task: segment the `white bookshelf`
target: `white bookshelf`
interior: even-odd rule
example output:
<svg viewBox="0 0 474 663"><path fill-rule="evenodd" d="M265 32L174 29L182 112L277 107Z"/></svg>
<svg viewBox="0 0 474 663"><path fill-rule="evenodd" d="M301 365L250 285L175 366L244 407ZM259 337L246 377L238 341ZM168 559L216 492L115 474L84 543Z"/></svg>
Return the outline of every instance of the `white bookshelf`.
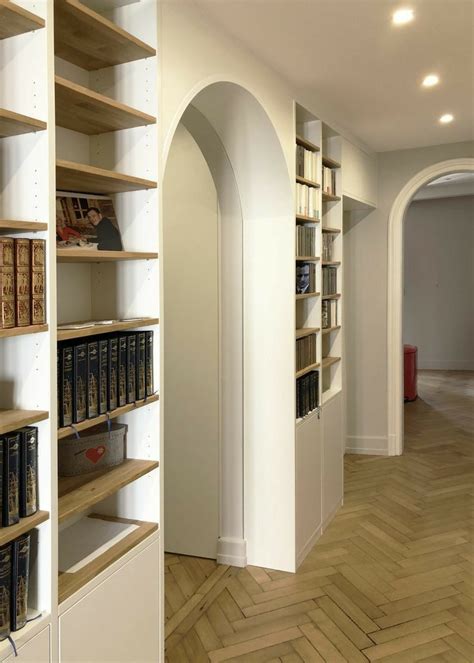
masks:
<svg viewBox="0 0 474 663"><path fill-rule="evenodd" d="M158 171L158 10L156 2L114 0L35 2L0 2L0 58L3 66L0 90L0 148L1 152L0 235L45 238L47 245L47 324L34 329L0 330L0 431L13 430L29 422L39 427L40 514L20 526L33 528L29 606L43 616L12 635L17 645L33 660L86 660L99 663L105 647L110 657L158 661L162 647L162 549L160 537L160 336L159 332L160 296ZM139 318L135 326L126 325L118 329L154 330L154 397L113 413L115 420L128 424L127 461L114 471L101 473L80 484L57 476L57 448L69 431L57 428L56 352L58 339L72 338L71 333L57 332L57 324L84 319ZM124 246L123 254L98 257L56 251L55 198L57 185L69 191L112 195ZM77 533L80 521L81 533L101 529L96 539L102 553L76 573L59 573L59 561ZM127 603L143 608L133 614L120 609L116 593L121 586L128 587ZM76 634L102 609L99 629L76 641ZM110 533L121 524L132 529L117 543ZM9 643L1 642L0 661L12 654ZM136 637L132 643L126 634L131 629ZM132 567L136 583L128 581ZM3 528L0 538L8 536Z"/></svg>

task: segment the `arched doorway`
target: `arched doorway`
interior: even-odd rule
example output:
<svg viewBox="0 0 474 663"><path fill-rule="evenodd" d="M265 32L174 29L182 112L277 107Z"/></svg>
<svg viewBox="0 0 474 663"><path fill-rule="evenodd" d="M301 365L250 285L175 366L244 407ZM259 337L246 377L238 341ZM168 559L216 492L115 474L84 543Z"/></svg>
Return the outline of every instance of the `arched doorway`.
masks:
<svg viewBox="0 0 474 663"><path fill-rule="evenodd" d="M280 426L272 428L272 408L293 395L281 393L281 381L275 378L282 365L275 365L275 357L282 352L278 329L282 316L288 317L287 306L291 306L292 283L285 284L289 298L282 298L281 290L273 290L272 285L278 282L282 246L291 240L293 206L291 180L285 158L272 122L255 96L236 83L221 82L208 85L194 96L184 109L175 125L173 137L180 122L199 149L206 163L216 191L218 206L218 245L219 285L218 427L217 472L218 525L217 558L220 562L242 566L247 562L248 550L258 537L266 537L265 529L274 523L258 523L258 509L254 508L256 500L271 501L273 492L265 489L265 482L271 485L275 478L262 476L266 458L280 437L287 436L294 424L289 411L288 430ZM164 373L165 446L163 467L165 488L165 549L167 508L174 501L180 501L181 513L198 502L192 498L203 488L198 468L187 465L186 450L167 455L167 444L179 443L179 434L171 441L166 432L167 379ZM163 327L165 357L168 342L165 304ZM204 500L195 518L207 518ZM164 279L165 303L172 296ZM166 196L168 174L165 169L163 188ZM174 148L170 141L166 163ZM165 207L163 221L165 231L167 222ZM166 242L162 251L166 265ZM273 334L264 336L269 329L275 329ZM289 346L283 353L292 354Z"/></svg>
<svg viewBox="0 0 474 663"><path fill-rule="evenodd" d="M438 177L459 172L474 172L474 159L466 157L442 162L433 165L421 171L416 175L405 185L396 198L391 210L389 220L388 255L388 333L387 343L388 351L388 383L387 387L388 403L388 449L389 455L400 455L403 451L403 345L402 341L403 281L403 229L406 212L413 198L419 189Z"/></svg>

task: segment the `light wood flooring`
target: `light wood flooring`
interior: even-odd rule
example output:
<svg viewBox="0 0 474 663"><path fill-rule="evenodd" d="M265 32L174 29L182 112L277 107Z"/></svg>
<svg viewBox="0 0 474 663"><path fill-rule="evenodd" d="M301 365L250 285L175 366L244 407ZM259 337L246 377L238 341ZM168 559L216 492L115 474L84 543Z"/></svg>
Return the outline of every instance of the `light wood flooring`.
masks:
<svg viewBox="0 0 474 663"><path fill-rule="evenodd" d="M170 555L166 557L166 650L168 663L212 661L273 662L295 663L300 661L338 663L375 661L408 663L413 661L470 663L474 661L472 517L473 513L474 373L422 371L419 381L420 399L405 406L405 454L400 457L346 456L345 504L295 575L254 567L237 569L198 558Z"/></svg>

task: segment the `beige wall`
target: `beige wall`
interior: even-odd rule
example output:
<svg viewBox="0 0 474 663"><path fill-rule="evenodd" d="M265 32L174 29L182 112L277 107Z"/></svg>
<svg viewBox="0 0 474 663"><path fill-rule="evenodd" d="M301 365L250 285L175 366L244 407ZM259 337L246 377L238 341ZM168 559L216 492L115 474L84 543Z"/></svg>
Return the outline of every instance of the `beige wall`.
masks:
<svg viewBox="0 0 474 663"><path fill-rule="evenodd" d="M447 370L474 370L474 195L414 201L408 210L405 222L404 253L404 288L403 341L418 346L418 364L420 368Z"/></svg>
<svg viewBox="0 0 474 663"><path fill-rule="evenodd" d="M404 185L421 170L433 164L449 159L474 156L474 142L469 142L382 153L378 154L378 209L361 218L355 213L352 219L346 218L344 231L345 253L345 326L347 389L347 448L355 451L381 453L386 452L388 428L387 415L387 268L388 246L388 219L393 202Z"/></svg>

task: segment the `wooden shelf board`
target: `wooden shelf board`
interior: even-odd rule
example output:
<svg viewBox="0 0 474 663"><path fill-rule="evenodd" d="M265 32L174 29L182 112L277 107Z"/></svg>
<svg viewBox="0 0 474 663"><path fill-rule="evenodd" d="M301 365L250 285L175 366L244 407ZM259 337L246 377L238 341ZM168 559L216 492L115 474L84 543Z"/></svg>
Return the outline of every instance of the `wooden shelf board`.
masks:
<svg viewBox="0 0 474 663"><path fill-rule="evenodd" d="M93 135L148 125L156 123L156 118L75 83L60 77L56 75L55 80L56 110L56 121L59 126L89 135Z"/></svg>
<svg viewBox="0 0 474 663"><path fill-rule="evenodd" d="M296 329L295 335L296 339L298 339L314 334L318 333L320 330L319 326L314 328L302 328Z"/></svg>
<svg viewBox="0 0 474 663"><path fill-rule="evenodd" d="M341 325L335 325L337 326L332 326L327 328L323 328L322 331L322 333L323 335L331 333L340 329L341 329Z"/></svg>
<svg viewBox="0 0 474 663"><path fill-rule="evenodd" d="M49 416L49 412L40 410L5 409L0 409L0 435L16 430L25 426L28 426L47 419Z"/></svg>
<svg viewBox="0 0 474 663"><path fill-rule="evenodd" d="M335 160L329 157L325 156L322 157L322 162L324 166L337 169L341 167L341 164Z"/></svg>
<svg viewBox="0 0 474 663"><path fill-rule="evenodd" d="M155 394L149 397L145 400L141 400L134 403L125 405L114 410L109 413L109 418L113 419L146 406L159 400L159 396ZM107 421L107 415L101 415L74 425L74 428L79 432L90 428L96 425ZM72 427L64 427L58 429L58 439L63 439L73 434L74 432Z"/></svg>
<svg viewBox="0 0 474 663"><path fill-rule="evenodd" d="M137 319L125 321L121 321L107 325L95 325L90 327L79 329L57 329L57 338L58 342L73 339L123 331L131 329L136 329L141 327L155 325L159 324L159 318L137 318Z"/></svg>
<svg viewBox="0 0 474 663"><path fill-rule="evenodd" d="M125 486L155 469L160 465L157 461L127 459L120 465L115 467L103 469L80 476L70 477L59 477L58 482L58 519L60 523L78 513L82 512L115 493Z"/></svg>
<svg viewBox="0 0 474 663"><path fill-rule="evenodd" d="M15 112L0 108L0 138L15 136L44 130L47 128L46 122L24 115Z"/></svg>
<svg viewBox="0 0 474 663"><path fill-rule="evenodd" d="M319 292L309 292L311 293L296 294L295 296L297 301L298 300L307 299L308 298L321 296Z"/></svg>
<svg viewBox="0 0 474 663"><path fill-rule="evenodd" d="M0 40L40 29L45 26L45 21L38 16L26 10L9 0L0 0Z"/></svg>
<svg viewBox="0 0 474 663"><path fill-rule="evenodd" d="M322 192L322 201L325 202L329 202L340 201L341 199L341 197L336 195L328 194L324 192Z"/></svg>
<svg viewBox="0 0 474 663"><path fill-rule="evenodd" d="M33 232L46 231L48 227L46 223L40 222L26 221L14 220L0 219L0 232L7 231L10 233Z"/></svg>
<svg viewBox="0 0 474 663"><path fill-rule="evenodd" d="M339 266L341 265L341 261L323 261L322 264L324 266Z"/></svg>
<svg viewBox="0 0 474 663"><path fill-rule="evenodd" d="M303 223L313 223L315 224L320 222L320 219L318 218L306 216L307 215L296 214L296 221Z"/></svg>
<svg viewBox="0 0 474 663"><path fill-rule="evenodd" d="M303 137L298 135L296 135L296 144L304 147L304 148L314 152L316 152L320 151L320 148L310 141Z"/></svg>
<svg viewBox="0 0 474 663"><path fill-rule="evenodd" d="M342 357L326 357L322 359L322 366L323 370L340 361Z"/></svg>
<svg viewBox="0 0 474 663"><path fill-rule="evenodd" d="M300 176L296 176L296 182L302 184L306 185L313 188L320 188L320 184L311 180L309 180Z"/></svg>
<svg viewBox="0 0 474 663"><path fill-rule="evenodd" d="M62 160L57 160L56 165L56 187L58 190L88 193L105 194L109 194L148 189L153 189L157 187L157 182L83 164Z"/></svg>
<svg viewBox="0 0 474 663"><path fill-rule="evenodd" d="M295 373L295 377L298 378L304 376L304 375L317 369L320 367L320 364L317 362L311 365L304 368L300 370Z"/></svg>
<svg viewBox="0 0 474 663"><path fill-rule="evenodd" d="M320 258L316 256L295 256L295 260L298 261L304 261L315 262L320 260Z"/></svg>
<svg viewBox="0 0 474 663"><path fill-rule="evenodd" d="M102 572L158 529L157 523L147 522L116 517L105 516L100 514L90 514L88 518L94 518L116 522L138 525L138 528L113 545L83 567L74 573L60 573L58 581L58 600L60 604Z"/></svg>
<svg viewBox="0 0 474 663"><path fill-rule="evenodd" d="M92 71L111 66L155 56L156 50L77 0L55 0L54 6L55 38L55 54L60 57L88 71Z"/></svg>
<svg viewBox="0 0 474 663"><path fill-rule="evenodd" d="M337 234L341 233L341 229L326 226L322 226L321 229L323 233L332 233Z"/></svg>
<svg viewBox="0 0 474 663"><path fill-rule="evenodd" d="M322 299L324 300L333 299L339 299L341 296L341 294L325 294L327 295L322 295Z"/></svg>
<svg viewBox="0 0 474 663"><path fill-rule="evenodd" d="M0 338L12 337L24 335L44 332L48 331L48 324L43 324L41 325L33 325L22 327L17 327L5 329L0 329Z"/></svg>
<svg viewBox="0 0 474 663"><path fill-rule="evenodd" d="M41 524L49 519L49 513L45 511L38 511L34 514L25 518L21 518L17 524L7 527L0 528L0 546L3 546L13 540Z"/></svg>
<svg viewBox="0 0 474 663"><path fill-rule="evenodd" d="M132 260L146 260L158 258L158 253L150 252L113 251L106 251L82 249L67 249L57 249L56 255L58 263L80 263L84 262L89 263L114 262Z"/></svg>

